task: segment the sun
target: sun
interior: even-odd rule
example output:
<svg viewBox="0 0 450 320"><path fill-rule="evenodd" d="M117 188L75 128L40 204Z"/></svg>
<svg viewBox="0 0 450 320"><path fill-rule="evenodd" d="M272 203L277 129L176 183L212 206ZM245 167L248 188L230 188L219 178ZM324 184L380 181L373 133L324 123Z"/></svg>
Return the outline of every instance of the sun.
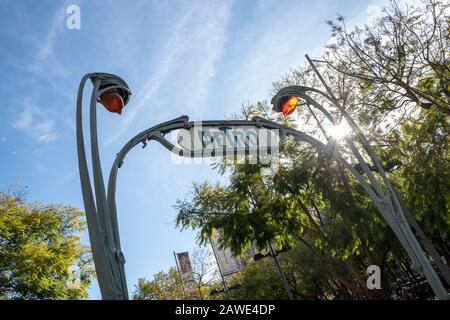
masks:
<svg viewBox="0 0 450 320"><path fill-rule="evenodd" d="M330 128L330 134L333 138L337 140L341 140L343 139L350 134L352 130L348 123L344 120L343 119L340 123Z"/></svg>

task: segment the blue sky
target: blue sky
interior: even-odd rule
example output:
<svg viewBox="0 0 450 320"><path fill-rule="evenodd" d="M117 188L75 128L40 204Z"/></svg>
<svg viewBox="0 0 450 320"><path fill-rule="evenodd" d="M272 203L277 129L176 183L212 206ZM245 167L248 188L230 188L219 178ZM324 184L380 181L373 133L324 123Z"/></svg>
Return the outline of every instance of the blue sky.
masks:
<svg viewBox="0 0 450 320"><path fill-rule="evenodd" d="M67 204L83 209L78 173L75 140L75 101L79 80L85 73L99 71L118 74L127 81L134 93L122 116L99 110L99 137L104 171L106 177L115 155L129 138L152 125L186 114L193 120L219 119L239 111L242 102L270 99L271 84L294 67L304 62L304 53L314 57L320 54L329 37L329 30L324 21L335 18L337 13L344 15L352 25L363 23L376 14L383 0L348 1L344 0L187 1L99 1L2 0L0 6L0 95L2 99L0 125L0 190L4 191L16 183L27 187L29 201ZM127 260L126 269L130 292L139 277L150 277L159 270L165 270L174 265L172 251L191 251L195 246L195 232L176 230L173 223L176 213L172 206L178 198L184 198L193 181L215 180L222 179L207 165L174 165L170 154L157 143L151 143L145 150L137 148L128 155L118 177L117 201L123 251ZM81 8L81 30L66 29L66 8L73 3ZM97 284L90 289L90 299L100 298Z"/></svg>

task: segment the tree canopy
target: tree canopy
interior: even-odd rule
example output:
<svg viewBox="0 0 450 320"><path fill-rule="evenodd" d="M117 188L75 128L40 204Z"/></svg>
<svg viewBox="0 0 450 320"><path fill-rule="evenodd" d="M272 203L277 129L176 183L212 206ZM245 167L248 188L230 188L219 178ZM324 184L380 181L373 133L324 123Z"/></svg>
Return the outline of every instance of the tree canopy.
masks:
<svg viewBox="0 0 450 320"><path fill-rule="evenodd" d="M134 291L133 296L133 300L180 300L185 298L183 290L183 286L178 272L176 268L172 267L167 273L162 271L155 274L152 280L148 280L144 278L139 279Z"/></svg>
<svg viewBox="0 0 450 320"><path fill-rule="evenodd" d="M87 297L87 292L93 273L90 250L81 244L80 233L85 227L84 222L81 218L83 213L73 207L58 205L45 205L37 203L27 203L19 193L0 193L0 297L8 299L78 299Z"/></svg>

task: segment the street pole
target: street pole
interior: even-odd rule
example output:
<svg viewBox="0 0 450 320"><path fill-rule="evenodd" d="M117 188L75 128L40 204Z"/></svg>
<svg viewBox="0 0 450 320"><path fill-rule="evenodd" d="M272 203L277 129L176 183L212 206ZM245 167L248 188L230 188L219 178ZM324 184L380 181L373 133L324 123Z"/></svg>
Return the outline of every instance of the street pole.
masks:
<svg viewBox="0 0 450 320"><path fill-rule="evenodd" d="M290 300L294 300L294 297L290 287L286 278L283 272L279 261L278 256L272 245L270 241L267 241L267 243L271 253L271 256L274 260L277 271L279 275L284 288L288 296L289 301Z"/></svg>
<svg viewBox="0 0 450 320"><path fill-rule="evenodd" d="M110 300L116 298L116 291L113 287L113 276L109 267L107 250L102 233L93 194L89 176L85 151L82 123L82 107L83 89L86 82L93 74L87 74L81 79L77 97L76 124L77 146L80 179L85 209L86 213L86 217L93 258L102 298ZM91 102L96 98L93 90Z"/></svg>
<svg viewBox="0 0 450 320"><path fill-rule="evenodd" d="M119 263L114 260L122 259L123 255L120 250L120 246L115 245L115 236L112 231L112 227L106 203L106 196L101 166L98 144L96 108L99 97L99 89L102 88L103 93L118 92L122 93L123 97L122 104L126 104L131 93L125 82L115 75L104 73L91 73L85 75L80 82L77 98L76 117L76 128L77 146L80 180L85 211L94 264L102 298L107 300L128 299L128 294L125 277ZM93 86L90 103L90 135L92 164L94 181L95 197L92 188L87 164L83 134L82 117L82 110L83 90L88 78L93 82Z"/></svg>

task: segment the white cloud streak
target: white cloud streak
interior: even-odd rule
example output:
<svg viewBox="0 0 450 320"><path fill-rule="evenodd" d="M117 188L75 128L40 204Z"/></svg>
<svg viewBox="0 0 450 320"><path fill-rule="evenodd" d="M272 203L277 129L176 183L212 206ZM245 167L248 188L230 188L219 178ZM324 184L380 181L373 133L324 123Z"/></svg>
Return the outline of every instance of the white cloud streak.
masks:
<svg viewBox="0 0 450 320"><path fill-rule="evenodd" d="M41 113L37 107L30 103L29 99L26 99L24 104L20 111L16 113L14 119L12 123L12 127L25 133L36 139L37 141L46 143L54 141L56 139L55 124L53 119L47 117L45 113Z"/></svg>
<svg viewBox="0 0 450 320"><path fill-rule="evenodd" d="M63 5L56 11L52 18L48 32L45 37L40 43L36 49L36 53L33 60L29 66L30 70L34 72L39 73L51 72L56 75L60 76L65 75L66 72L65 69L58 60L54 57L54 45L58 35L63 31L65 26L64 21L66 17L65 11L66 5Z"/></svg>
<svg viewBox="0 0 450 320"><path fill-rule="evenodd" d="M61 76L65 74L65 69L59 62L54 55L54 48L57 37L64 27L65 10L66 4L56 10L50 22L48 31L44 38L36 47L35 52L36 52L28 66L27 70L30 74L28 83L31 94L24 97L22 106L17 108L12 109L13 119L11 126L27 134L38 142L47 143L54 141L56 137L55 121L46 108L38 108L35 104L38 100L40 88L38 84L41 81L36 81L36 77L46 79L50 82L55 83L53 76Z"/></svg>
<svg viewBox="0 0 450 320"><path fill-rule="evenodd" d="M227 1L223 1L211 5L201 2L193 2L189 4L189 9L176 19L176 23L171 36L160 48L166 53L156 69L148 78L143 81L144 85L133 97L138 98L130 104L130 109L125 114L119 129L105 142L104 146L109 146L124 134L141 113L142 109L158 96L160 90L170 82L171 87L188 91L188 96L184 97L185 92L180 92L184 98L183 103L186 111L195 111L193 105L206 99L208 92L208 84L214 72L214 63L220 58L226 37L226 31L231 3ZM195 102L188 97L195 97Z"/></svg>

